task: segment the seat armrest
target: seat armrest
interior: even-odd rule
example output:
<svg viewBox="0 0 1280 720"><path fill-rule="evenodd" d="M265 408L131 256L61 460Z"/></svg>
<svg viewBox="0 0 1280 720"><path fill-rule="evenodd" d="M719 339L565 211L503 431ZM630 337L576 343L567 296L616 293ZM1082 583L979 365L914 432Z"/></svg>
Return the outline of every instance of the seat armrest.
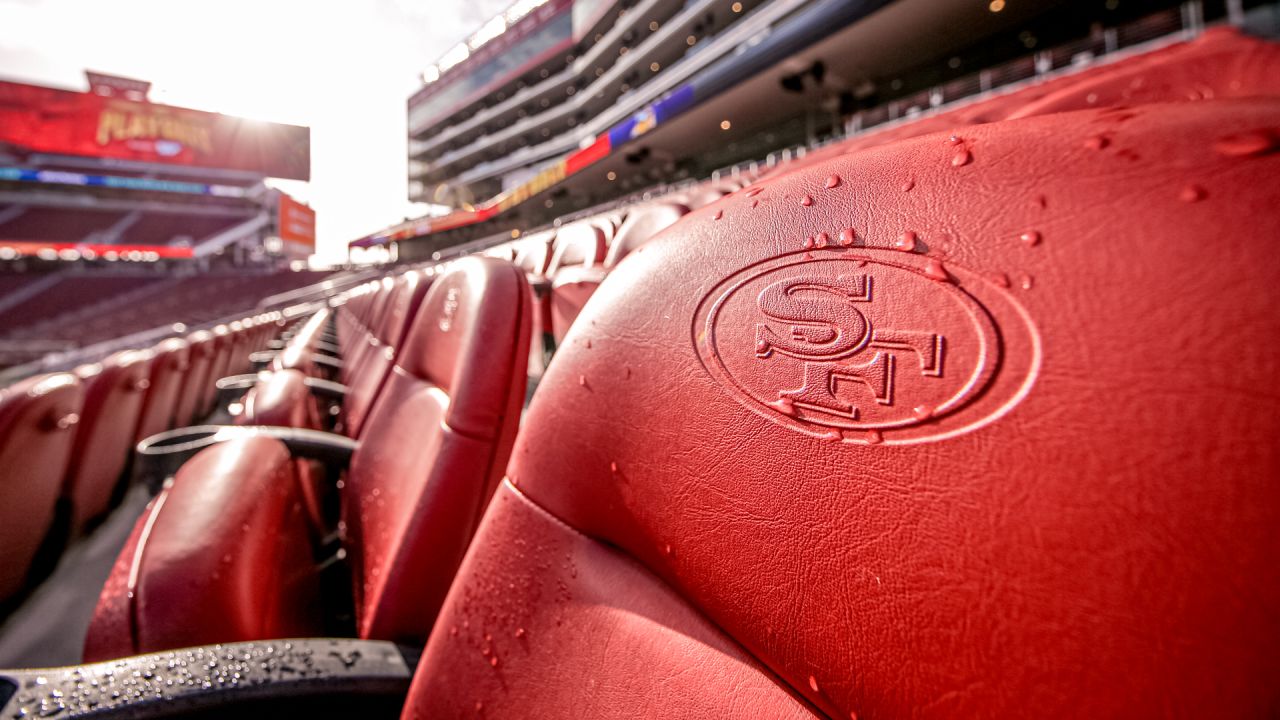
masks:
<svg viewBox="0 0 1280 720"><path fill-rule="evenodd" d="M270 378L272 371L266 370L258 372L224 377L216 381L220 406L224 407L232 401L238 399L261 382ZM344 384L319 378L305 377L303 382L314 396L324 399L341 401L345 396L348 388Z"/></svg>
<svg viewBox="0 0 1280 720"><path fill-rule="evenodd" d="M173 476L188 459L205 448L235 439L249 437L268 437L281 441L293 457L315 460L335 469L345 470L358 444L355 440L340 434L308 429L272 426L247 426L202 425L179 428L156 434L143 440L136 448L139 478L156 492L167 478Z"/></svg>
<svg viewBox="0 0 1280 720"><path fill-rule="evenodd" d="M385 641L309 638L201 646L82 665L43 669L0 670L0 717L89 717L102 719L236 716L241 717L397 717L411 680L416 654Z"/></svg>
<svg viewBox="0 0 1280 720"><path fill-rule="evenodd" d="M304 383L313 395L319 398L335 401L342 401L345 397L348 390L348 386L334 381L326 380L320 378L306 377Z"/></svg>

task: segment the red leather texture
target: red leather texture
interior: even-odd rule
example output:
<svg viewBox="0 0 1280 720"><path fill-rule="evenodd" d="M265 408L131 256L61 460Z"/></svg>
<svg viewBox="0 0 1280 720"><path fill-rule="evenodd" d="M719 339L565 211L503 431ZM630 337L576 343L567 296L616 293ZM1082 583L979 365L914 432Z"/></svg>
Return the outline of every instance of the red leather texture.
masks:
<svg viewBox="0 0 1280 720"><path fill-rule="evenodd" d="M215 348L215 354L212 360L208 380L205 384L202 400L202 410L206 415L213 411L217 396L216 381L229 375L228 369L230 364L233 343L227 325L219 325L213 328Z"/></svg>
<svg viewBox="0 0 1280 720"><path fill-rule="evenodd" d="M0 503L0 601L8 599L23 588L39 547L52 525L56 502L65 472L83 399L83 389L74 374L58 373L28 378L0 390L0 496L6 499Z"/></svg>
<svg viewBox="0 0 1280 720"><path fill-rule="evenodd" d="M343 402L342 425L344 433L355 438L360 435L365 419L375 399L381 390L396 355L400 349L406 332L421 306L432 278L413 270L398 277L385 306L381 323L375 334L378 344L370 347L356 367L349 373L348 390Z"/></svg>
<svg viewBox="0 0 1280 720"><path fill-rule="evenodd" d="M610 243L602 265L595 261L587 265L561 268L556 272L549 295L549 313L552 332L557 344L561 342L583 307L607 274L624 257L690 211L687 207L673 203L658 202L631 209L626 219L622 221Z"/></svg>
<svg viewBox="0 0 1280 720"><path fill-rule="evenodd" d="M563 268L582 265L593 266L603 262L607 250L606 241L606 234L599 223L584 219L558 228L554 244L554 251L546 273L553 276Z"/></svg>
<svg viewBox="0 0 1280 720"><path fill-rule="evenodd" d="M358 632L363 636L423 644L484 508L508 461L524 396L530 313L529 290L523 272L503 260L474 258L456 262L432 284L383 392L369 415L367 429L344 480L343 497L344 544L353 570ZM103 592L86 647L93 653L121 654L121 638L131 634L137 639L129 653L193 644L304 635L315 631L307 608L314 596L311 550L294 464L281 444L256 437L208 448L183 466L150 522L127 563L122 556ZM278 371L252 391L251 414L269 420L277 407L292 422L303 376L297 371ZM132 592L136 600L129 604L118 596Z"/></svg>
<svg viewBox="0 0 1280 720"><path fill-rule="evenodd" d="M562 269L555 276L548 295L549 312L552 332L557 344L560 344L585 304L607 275L607 270L602 266L575 266Z"/></svg>
<svg viewBox="0 0 1280 720"><path fill-rule="evenodd" d="M141 562L140 548L166 498L169 490L165 489L150 501L134 526L125 544L119 553L101 592L92 617L90 628L86 634L83 659L86 663L128 656L135 653L137 645L133 602L136 577L134 570Z"/></svg>
<svg viewBox="0 0 1280 720"><path fill-rule="evenodd" d="M608 249L604 264L605 268L611 270L628 254L649 241L660 232L673 224L690 211L685 205L667 202L654 202L640 207L632 208L620 226Z"/></svg>
<svg viewBox="0 0 1280 720"><path fill-rule="evenodd" d="M502 483L477 535L477 549L469 554L425 652L431 665L417 674L405 718L505 717L538 718L754 718L774 720L813 717L813 712L744 651L647 570L628 557L573 530L528 501L508 483Z"/></svg>
<svg viewBox="0 0 1280 720"><path fill-rule="evenodd" d="M315 408L314 400L306 383L306 376L299 370L280 370L263 374L257 384L246 393L244 400L244 410L236 419L236 425L263 425L315 429L322 429Z"/></svg>
<svg viewBox="0 0 1280 720"><path fill-rule="evenodd" d="M176 402L174 420L175 426L183 426L197 423L201 414L201 401L205 391L206 383L214 382L217 378L210 379L210 369L215 357L216 347L213 334L207 331L199 331L187 336L189 368L186 379Z"/></svg>
<svg viewBox="0 0 1280 720"><path fill-rule="evenodd" d="M534 397L509 473L522 492L568 525L632 558L816 708L829 717L1073 716L1270 716L1280 707L1278 606L1280 423L1269 389L1280 371L1280 270L1270 238L1280 237L1280 152L1232 140L1280 128L1280 101L1218 100L1059 114L965 128L877 147L775 176L689 216L629 257L583 312ZM656 681L685 651L642 634L619 634L570 615L578 589L562 600L495 558L524 551L543 573L558 574L571 562L539 536L515 545L522 524L495 507L443 613L503 638L497 668L481 663L483 651L437 632L422 661L408 715L451 715L463 700L492 717L559 717L589 703L594 716L664 714L650 694L609 691ZM505 592L559 608L591 638L567 637L501 603ZM591 641L614 657L647 660L571 670ZM713 672L691 662L680 686L702 677L722 703ZM628 601L629 583L598 589L614 607ZM509 624L525 620L538 626L514 647Z"/></svg>
<svg viewBox="0 0 1280 720"><path fill-rule="evenodd" d="M84 400L61 494L71 502L71 534L78 534L89 524L106 513L133 449L135 433L147 388L152 357L149 352L127 351L109 356L101 363L76 369L76 373L84 388Z"/></svg>
<svg viewBox="0 0 1280 720"><path fill-rule="evenodd" d="M122 628L132 624L133 646L126 655L186 646L268 638L319 635L318 583L303 509L293 474L293 462L283 444L265 437L233 440L201 451L182 467L151 513L139 518L131 560L128 547L120 557L105 590L119 592L123 585L131 622L122 621L119 595L103 593L86 641L86 660L100 660L118 654Z"/></svg>
<svg viewBox="0 0 1280 720"><path fill-rule="evenodd" d="M321 332L327 324L331 312L327 309L322 309L313 315L290 341L283 351L276 356L272 366L277 370L296 369L309 376L317 376L323 374L311 359Z"/></svg>
<svg viewBox="0 0 1280 720"><path fill-rule="evenodd" d="M348 549L354 576L358 634L362 636L417 644L424 642L486 504L502 474L519 421L524 394L530 311L529 290L522 273L509 263L489 258L468 258L453 264L431 287L385 387L370 414L360 447L353 457L343 493L344 544Z"/></svg>
<svg viewBox="0 0 1280 720"><path fill-rule="evenodd" d="M269 373L245 395L243 412L236 418L236 425L260 425L322 430L315 400L306 384L306 378L299 370L281 370ZM325 515L326 498L335 490L325 483L323 469L312 462L298 461L295 467L295 476L314 539L323 538L331 529Z"/></svg>
<svg viewBox="0 0 1280 720"><path fill-rule="evenodd" d="M185 380L188 358L188 350L186 341L174 338L161 342L150 351L153 355L147 382L147 389L135 435L135 443L152 435L172 428L175 408Z"/></svg>

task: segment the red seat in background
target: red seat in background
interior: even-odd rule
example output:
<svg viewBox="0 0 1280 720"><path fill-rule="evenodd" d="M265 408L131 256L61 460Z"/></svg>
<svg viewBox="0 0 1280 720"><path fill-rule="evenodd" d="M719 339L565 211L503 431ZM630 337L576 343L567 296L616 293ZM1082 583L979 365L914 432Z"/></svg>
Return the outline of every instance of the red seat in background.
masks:
<svg viewBox="0 0 1280 720"><path fill-rule="evenodd" d="M675 222L690 210L685 206L667 202L655 202L631 209L609 244L603 263L587 264L559 269L553 280L550 295L550 312L552 328L556 342L560 343L585 304L606 276L628 254L647 242L659 232Z"/></svg>
<svg viewBox="0 0 1280 720"><path fill-rule="evenodd" d="M53 525L56 504L70 455L83 399L83 389L75 375L67 372L30 377L0 390L0 497L5 498L0 504L0 605L12 598L26 586L40 547Z"/></svg>
<svg viewBox="0 0 1280 720"><path fill-rule="evenodd" d="M217 348L215 336L210 331L198 331L189 335L185 339L188 344L188 371L176 401L174 416L174 426L181 426L195 424L204 416L201 405L207 384L212 384L219 378L211 377L211 370L216 357Z"/></svg>
<svg viewBox="0 0 1280 720"><path fill-rule="evenodd" d="M70 535L78 535L106 513L122 479L136 440L135 433L148 388L152 354L146 351L124 351L107 357L102 362L78 368L74 371L84 387L84 399L61 495L70 502Z"/></svg>
<svg viewBox="0 0 1280 720"><path fill-rule="evenodd" d="M1280 237L1280 153L1223 151L1214 141L1280 123L1280 102L1256 100L1148 105L1116 113L1088 111L966 128L956 146L945 132L880 147L763 180L757 208L744 193L720 202L723 217L693 212L625 264L575 325L535 394L509 469L456 579L417 670L404 717L558 718L1017 717L1032 712L1049 717L1266 716L1280 704L1277 556L1280 552L1280 420L1272 392L1280 365L1280 268L1271 239ZM1086 139L1113 132L1109 148L1091 150Z"/></svg>
<svg viewBox="0 0 1280 720"><path fill-rule="evenodd" d="M496 259L468 258L455 263L432 284L383 391L368 415L362 441L351 459L342 490L343 542L354 577L355 631L359 636L422 645L487 502L501 477L518 425L526 380L531 297L523 271ZM86 642L85 659L94 660L196 644L268 638L317 631L315 572L295 465L281 442L256 436L207 448L189 461L137 522L134 535L118 558L103 592Z"/></svg>
<svg viewBox="0 0 1280 720"><path fill-rule="evenodd" d="M183 389L189 364L188 357L188 345L184 339L172 338L158 344L149 351L153 356L147 381L148 387L139 417L134 440L139 442L151 436L175 427L174 419L178 400Z"/></svg>

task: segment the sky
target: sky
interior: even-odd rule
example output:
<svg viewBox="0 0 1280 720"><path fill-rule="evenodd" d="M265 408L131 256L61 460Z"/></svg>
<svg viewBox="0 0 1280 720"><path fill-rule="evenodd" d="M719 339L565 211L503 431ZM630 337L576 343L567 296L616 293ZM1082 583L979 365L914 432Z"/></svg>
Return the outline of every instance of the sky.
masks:
<svg viewBox="0 0 1280 720"><path fill-rule="evenodd" d="M346 243L426 210L406 200L406 99L419 87L422 69L509 5L511 0L261 0L0 0L0 78L74 89L87 89L84 69L152 81L152 101L311 127L312 165L311 182L269 181L317 209L318 258L330 261L345 258Z"/></svg>

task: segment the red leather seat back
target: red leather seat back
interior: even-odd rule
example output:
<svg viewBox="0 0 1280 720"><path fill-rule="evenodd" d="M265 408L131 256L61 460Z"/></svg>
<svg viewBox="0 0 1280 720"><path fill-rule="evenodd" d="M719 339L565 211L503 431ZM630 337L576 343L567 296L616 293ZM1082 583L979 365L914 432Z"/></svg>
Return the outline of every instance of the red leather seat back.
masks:
<svg viewBox="0 0 1280 720"><path fill-rule="evenodd" d="M417 313L432 279L419 272L411 271L397 278L392 294L387 303L376 336L380 344L367 352L360 367L352 374L343 403L342 423L344 433L358 438L368 412L379 392L397 354L400 350L406 332Z"/></svg>
<svg viewBox="0 0 1280 720"><path fill-rule="evenodd" d="M118 557L99 601L87 636L84 657L89 662L178 647L250 639L314 636L321 632L315 566L307 536L307 521L293 473L294 465L284 444L262 436L234 440L193 456L179 471L172 486L163 490L149 506ZM197 492L186 491L197 483Z"/></svg>
<svg viewBox="0 0 1280 720"><path fill-rule="evenodd" d="M675 203L655 202L632 210L622 224L610 245L604 263L605 268L612 269L626 256L674 223L689 212L689 207Z"/></svg>
<svg viewBox="0 0 1280 720"><path fill-rule="evenodd" d="M135 436L136 443L150 436L174 427L173 419L177 401L185 378L188 352L187 344L184 340L173 338L160 343L150 351L154 356L150 365L147 391L142 407Z"/></svg>
<svg viewBox="0 0 1280 720"><path fill-rule="evenodd" d="M211 361L209 380L205 384L202 400L202 408L206 414L214 409L217 394L216 381L229 375L228 369L230 364L233 341L230 336L229 329L224 325L218 325L211 330L214 336L215 353Z"/></svg>
<svg viewBox="0 0 1280 720"><path fill-rule="evenodd" d="M556 235L555 231L550 230L531 234L518 241L518 247L517 256L514 263L528 274L535 276L541 276L547 273L553 250L553 245Z"/></svg>
<svg viewBox="0 0 1280 720"><path fill-rule="evenodd" d="M76 377L68 372L28 378L0 390L0 499L0 587L0 602L9 599L24 586L39 548L52 524L56 502L65 472L83 399L83 391Z"/></svg>
<svg viewBox="0 0 1280 720"><path fill-rule="evenodd" d="M326 308L318 311L307 320L297 334L292 337L286 347L274 358L273 365L275 370L296 369L309 376L314 376L321 373L312 359L320 333L327 324L330 310Z"/></svg>
<svg viewBox="0 0 1280 720"><path fill-rule="evenodd" d="M540 377L546 367L545 336L554 331L550 315L549 294L549 282L546 277L550 267L554 241L556 237L556 231L545 231L531 234L522 239L519 253L514 263L530 277L533 307L528 375L532 377Z"/></svg>
<svg viewBox="0 0 1280 720"><path fill-rule="evenodd" d="M189 367L186 379L177 399L174 421L177 426L193 424L198 422L206 384L215 382L217 378L210 378L212 364L215 359L216 346L213 333L206 331L199 331L187 337L189 358Z"/></svg>
<svg viewBox="0 0 1280 720"><path fill-rule="evenodd" d="M584 220L564 225L557 232L554 245L554 252L548 266L547 274L553 276L560 269L571 266L595 266L603 262L606 251L606 235L597 222Z"/></svg>
<svg viewBox="0 0 1280 720"><path fill-rule="evenodd" d="M88 524L106 513L133 450L135 434L149 382L149 373L152 356L149 352L126 351L110 355L100 363L79 368L75 371L84 389L84 400L61 494L71 502L71 532L78 535Z"/></svg>
<svg viewBox="0 0 1280 720"><path fill-rule="evenodd" d="M368 417L360 445L353 458L344 489L343 518L354 577L358 631L361 636L422 643L482 512L506 465L524 397L531 303L525 275L511 264L493 258L468 258L452 264L431 286L385 386Z"/></svg>
<svg viewBox="0 0 1280 720"><path fill-rule="evenodd" d="M1271 239L1280 236L1280 152L1242 154L1215 141L1280 123L1280 101L1258 100L1148 105L1127 112L1088 111L967 128L956 146L945 133L897 143L764 180L758 208L746 194L722 201L723 218L695 212L628 261L582 317L584 342L566 345L533 398L508 476L482 524L422 658L404 717L654 717L795 716L797 701L828 717L1015 717L1020 716L1137 717L1163 713L1231 717L1266 717L1279 705L1280 583L1273 564L1280 551L1280 421L1270 391L1280 370L1280 268ZM1088 137L1114 132L1103 152L1087 147Z"/></svg>
<svg viewBox="0 0 1280 720"><path fill-rule="evenodd" d="M633 209L613 238L601 265L593 254L577 253L591 260L586 266L560 267L555 274L549 300L552 332L557 344L561 343L586 302L594 293L608 272L628 253L638 247L688 212L688 208L670 203L655 203Z"/></svg>

